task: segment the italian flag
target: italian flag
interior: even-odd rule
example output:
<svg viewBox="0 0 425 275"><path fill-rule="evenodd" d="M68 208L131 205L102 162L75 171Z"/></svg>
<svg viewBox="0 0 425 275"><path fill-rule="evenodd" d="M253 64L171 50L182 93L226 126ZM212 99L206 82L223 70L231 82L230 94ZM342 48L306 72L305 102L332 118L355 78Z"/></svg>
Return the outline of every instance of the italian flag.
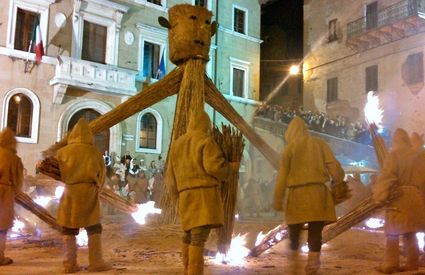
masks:
<svg viewBox="0 0 425 275"><path fill-rule="evenodd" d="M34 24L31 41L29 47L29 52L35 52L35 55L36 63L39 64L41 63L42 57L44 54L44 50L41 32L38 15L35 18Z"/></svg>

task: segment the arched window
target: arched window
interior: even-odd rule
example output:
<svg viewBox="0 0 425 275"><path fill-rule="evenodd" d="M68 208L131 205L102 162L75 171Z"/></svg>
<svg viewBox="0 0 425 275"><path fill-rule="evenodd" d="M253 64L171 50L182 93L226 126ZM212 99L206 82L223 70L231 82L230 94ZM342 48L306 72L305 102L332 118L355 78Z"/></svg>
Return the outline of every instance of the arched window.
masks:
<svg viewBox="0 0 425 275"><path fill-rule="evenodd" d="M14 131L18 142L31 143L37 143L40 111L40 105L39 100L33 92L27 89L21 88L17 88L8 92L5 97L3 104L3 109L2 128L8 127Z"/></svg>
<svg viewBox="0 0 425 275"><path fill-rule="evenodd" d="M31 137L31 133L33 106L31 101L28 97L21 93L17 93L19 94L15 94L9 102L8 107L7 126L15 132L16 136L20 137L29 138Z"/></svg>
<svg viewBox="0 0 425 275"><path fill-rule="evenodd" d="M161 153L162 131L162 121L161 117L158 112L152 109L147 109L140 113L137 120L136 148L136 152L155 153Z"/></svg>
<svg viewBox="0 0 425 275"><path fill-rule="evenodd" d="M140 130L139 139L140 147L143 148L155 149L156 147L157 124L157 122L153 114L151 113L147 113L142 116L142 117L140 121Z"/></svg>

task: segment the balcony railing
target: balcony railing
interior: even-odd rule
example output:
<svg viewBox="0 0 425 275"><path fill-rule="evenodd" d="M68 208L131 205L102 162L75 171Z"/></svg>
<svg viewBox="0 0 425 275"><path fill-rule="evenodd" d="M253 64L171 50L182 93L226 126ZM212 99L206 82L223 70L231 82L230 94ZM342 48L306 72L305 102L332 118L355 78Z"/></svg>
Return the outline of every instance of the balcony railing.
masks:
<svg viewBox="0 0 425 275"><path fill-rule="evenodd" d="M120 95L134 95L136 91L135 81L137 72L131 70L125 69L110 65L106 65L88 61L68 57L64 56L60 56L58 64L56 66L55 74L54 78L50 81L50 85L71 86L77 87L96 92Z"/></svg>
<svg viewBox="0 0 425 275"><path fill-rule="evenodd" d="M347 37L350 38L371 30L393 24L400 21L408 18L414 16L425 18L425 0L403 0L382 10L378 12L377 16L377 20L370 20L368 21L367 17L363 17L356 20L347 24Z"/></svg>

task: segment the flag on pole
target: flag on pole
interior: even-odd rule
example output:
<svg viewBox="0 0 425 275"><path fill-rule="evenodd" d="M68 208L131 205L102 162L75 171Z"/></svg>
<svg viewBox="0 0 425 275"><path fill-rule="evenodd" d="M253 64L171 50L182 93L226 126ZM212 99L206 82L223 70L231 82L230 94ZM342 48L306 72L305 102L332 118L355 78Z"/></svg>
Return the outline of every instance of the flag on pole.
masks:
<svg viewBox="0 0 425 275"><path fill-rule="evenodd" d="M164 54L165 56L165 48L164 48L161 56L159 65L156 77L157 80L162 79L165 75L166 74L165 59Z"/></svg>
<svg viewBox="0 0 425 275"><path fill-rule="evenodd" d="M38 16L36 16L34 21L34 25L33 29L32 36L29 47L28 52L35 52L35 55L36 63L39 64L41 63L42 57L44 54L44 49L42 39L41 31Z"/></svg>

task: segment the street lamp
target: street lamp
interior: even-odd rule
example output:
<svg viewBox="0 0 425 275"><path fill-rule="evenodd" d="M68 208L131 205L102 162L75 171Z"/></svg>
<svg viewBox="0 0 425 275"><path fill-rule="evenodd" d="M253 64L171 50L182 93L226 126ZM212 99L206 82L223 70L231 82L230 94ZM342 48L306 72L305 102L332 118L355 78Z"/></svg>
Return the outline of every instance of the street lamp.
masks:
<svg viewBox="0 0 425 275"><path fill-rule="evenodd" d="M299 73L299 66L297 65L293 65L291 66L289 71L290 75L295 75Z"/></svg>

